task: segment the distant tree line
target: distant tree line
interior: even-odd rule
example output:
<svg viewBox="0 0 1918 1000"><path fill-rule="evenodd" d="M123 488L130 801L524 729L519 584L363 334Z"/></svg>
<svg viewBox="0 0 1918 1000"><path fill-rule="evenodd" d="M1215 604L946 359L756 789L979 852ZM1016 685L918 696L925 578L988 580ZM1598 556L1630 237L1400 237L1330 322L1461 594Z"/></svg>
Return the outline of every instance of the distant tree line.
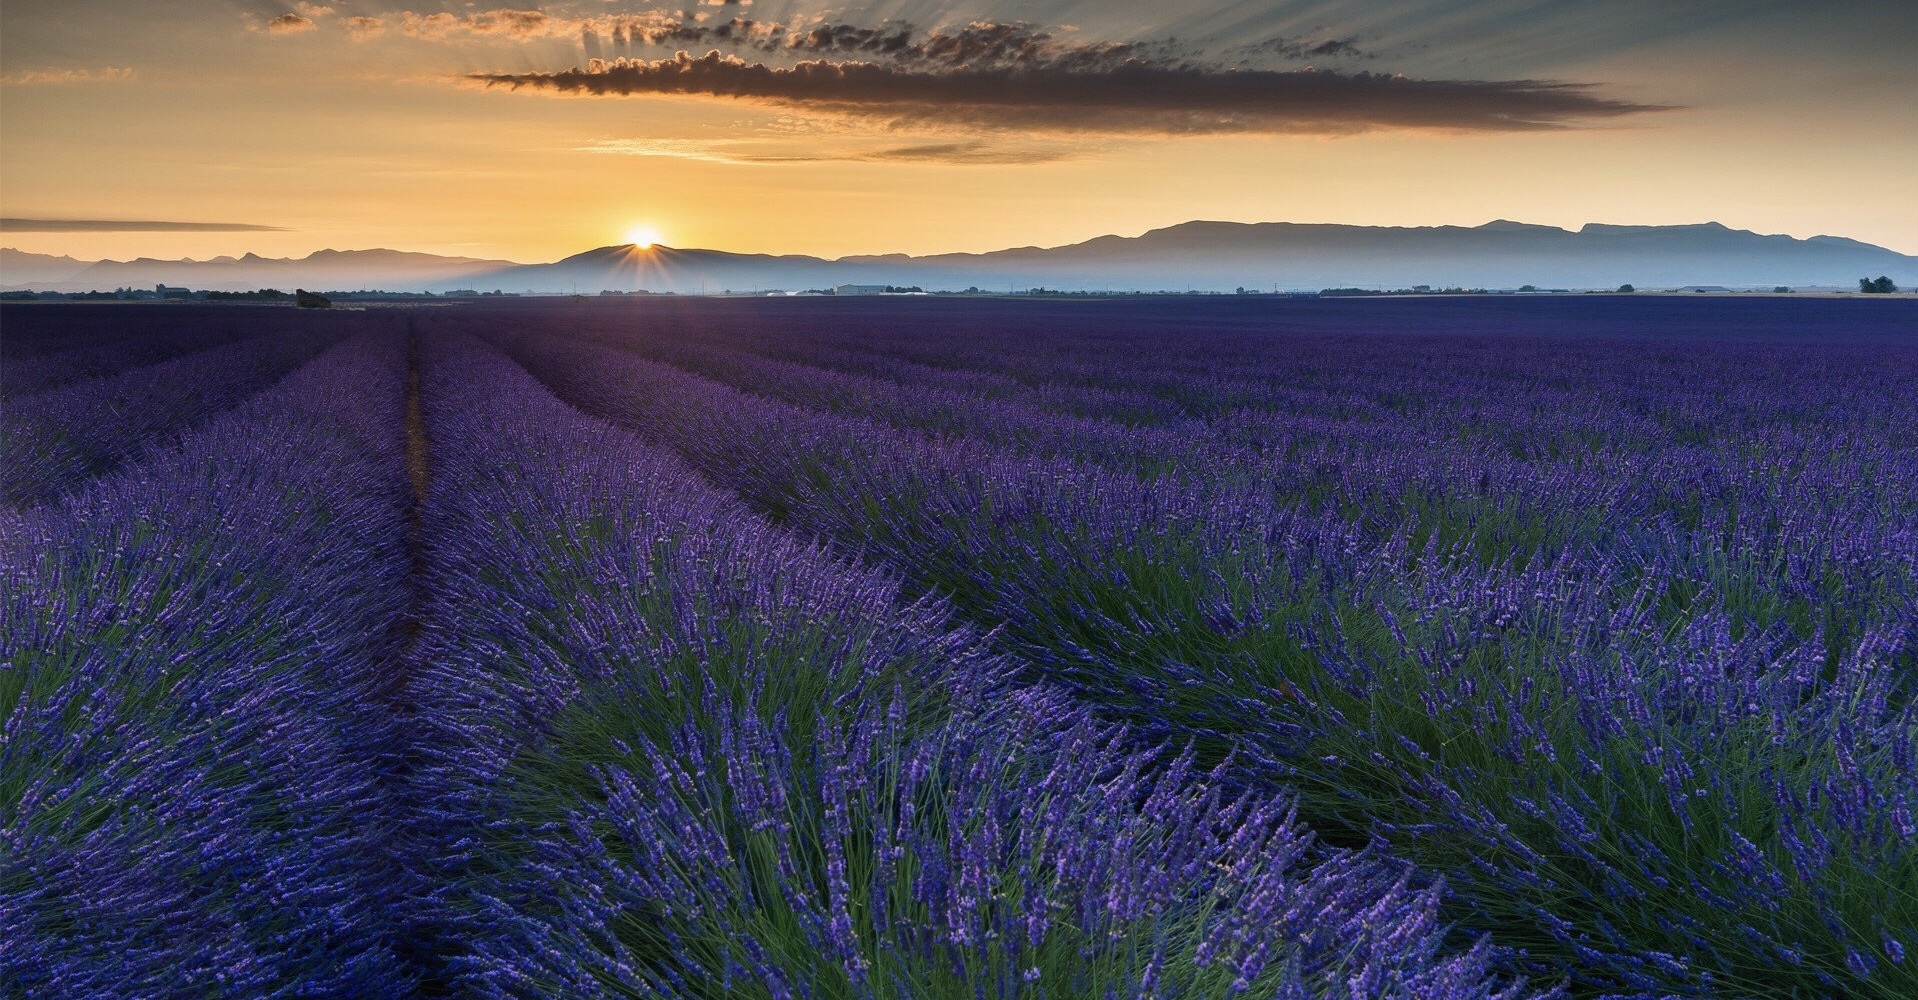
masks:
<svg viewBox="0 0 1918 1000"><path fill-rule="evenodd" d="M220 291L216 290L207 292L204 297L210 301L286 301L293 298L291 294L275 289L268 288L252 291L238 292Z"/></svg>
<svg viewBox="0 0 1918 1000"><path fill-rule="evenodd" d="M1417 285L1410 288L1387 289L1367 288L1352 286L1320 289L1317 293L1302 293L1309 295L1315 294L1320 297L1352 297L1426 295L1470 295L1487 294L1487 289L1456 286L1438 288L1428 285ZM1535 286L1525 286L1524 291L1535 291ZM1240 294L1262 294L1254 292ZM1294 294L1287 297L1298 297Z"/></svg>
<svg viewBox="0 0 1918 1000"><path fill-rule="evenodd" d="M1899 287L1888 277L1882 275L1875 279L1865 278L1859 279L1859 289L1861 293L1870 294L1887 294L1897 292Z"/></svg>

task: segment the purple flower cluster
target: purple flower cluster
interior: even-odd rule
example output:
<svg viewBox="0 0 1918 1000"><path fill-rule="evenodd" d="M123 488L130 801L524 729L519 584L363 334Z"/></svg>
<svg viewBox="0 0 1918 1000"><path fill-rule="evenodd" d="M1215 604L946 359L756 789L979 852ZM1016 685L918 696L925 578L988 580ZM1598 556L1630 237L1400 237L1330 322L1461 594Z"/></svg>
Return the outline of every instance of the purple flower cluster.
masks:
<svg viewBox="0 0 1918 1000"><path fill-rule="evenodd" d="M1003 664L927 604L901 605L894 585L769 528L665 452L567 409L502 354L454 333L426 338L428 423L437 462L426 527L434 571L423 694L436 758L415 775L437 825L445 918L464 952L451 959L464 987L494 996L1132 996L1519 997L1524 987L1494 977L1491 947L1446 950L1437 889L1372 855L1319 851L1282 798L1231 792L1222 772L1199 772L1190 756L1144 751L1055 692L1010 684Z"/></svg>
<svg viewBox="0 0 1918 1000"><path fill-rule="evenodd" d="M400 737L387 704L395 618L404 602L403 471L396 427L405 372L402 340L371 332L333 348L268 392L56 502L0 522L0 958L0 993L29 996L369 996L407 993L414 978L395 955L392 927L405 886L385 845L397 822L382 787ZM315 346L305 343L225 358L277 365Z"/></svg>
<svg viewBox="0 0 1918 1000"><path fill-rule="evenodd" d="M1310 841L1279 801L1221 797L1221 774L1195 773L1188 756L1165 761L1127 748L1120 737L1054 696L1025 690L1006 694L989 714L961 714L916 738L873 706L796 741L782 718L768 722L756 705L706 704L663 744L637 736L616 745L620 758L592 770L599 787L532 847L532 913L503 892L486 900L507 934L482 937L490 986L503 995L597 995L653 989L672 996L1129 996L1518 997L1522 986L1496 987L1488 946L1446 955L1436 889L1419 890L1374 857L1346 855L1307 864Z"/></svg>
<svg viewBox="0 0 1918 1000"><path fill-rule="evenodd" d="M919 369L906 369L896 381L761 356L725 345L702 344L692 337L643 341L632 345L645 348L647 355L757 394L814 408L856 414L893 426L918 429L934 435L1011 446L1030 454L1088 459L1130 468L1160 469L1168 452L1191 447L1190 435L1206 432L1205 425L1189 418L1170 418L1143 425L1128 424L1106 415L1112 408L1123 412L1134 402L1120 394L1089 388L1072 394L1070 406L1091 411L1085 415L1056 412L1057 397L1043 392L1016 392L992 387L984 397L978 387L929 385L912 379L924 376ZM1257 460L1257 450L1226 440L1206 442L1209 464L1244 464Z"/></svg>
<svg viewBox="0 0 1918 1000"><path fill-rule="evenodd" d="M1329 828L1389 839L1399 853L1449 877L1467 920L1569 977L1622 994L1903 996L1918 988L1918 968L1901 957L1917 937L1918 842L1907 819L1918 796L1911 669L1918 642L1918 431L1908 402L1918 353L1873 334L1771 342L1677 331L1673 342L1529 335L1208 337L1140 362L1146 330L1061 331L1030 348L1010 333L962 337L725 322L719 308L699 323L573 316L563 333L517 325L492 335L567 399L665 442L758 509L895 570L916 588L942 593L1019 661L1139 731L1239 756L1251 780L1299 786L1307 815ZM907 420L918 386L824 375L820 392L792 359L813 354L836 364L889 353L948 372L974 365L1033 384L1093 381L1174 401L1182 415L1152 423L1180 443L1060 454L1057 436L1002 434L1009 405L1037 427L1051 406L1037 390L1004 390L962 429Z"/></svg>
<svg viewBox="0 0 1918 1000"><path fill-rule="evenodd" d="M91 306L78 310L65 307L8 307L5 338L0 340L0 395L14 398L78 380L115 374L137 366L159 363L192 351L263 333L258 317L239 311L211 317L204 310L185 310L162 314L147 306Z"/></svg>
<svg viewBox="0 0 1918 1000"><path fill-rule="evenodd" d="M709 300L650 298L316 315L207 307L8 310L0 564L0 994L89 996L1522 997L1539 981L1592 997L1906 998L1918 989L1918 431L1913 311L1896 303L1598 300L1316 303Z"/></svg>
<svg viewBox="0 0 1918 1000"><path fill-rule="evenodd" d="M341 338L340 323L303 321L287 324L269 334L220 344L157 363L134 366L115 360L89 362L110 372L36 392L18 393L9 379L0 420L0 446L7 458L0 470L0 502L21 506L46 502L155 443L261 391ZM100 352L124 351L136 357L146 349L142 338L131 337L99 347Z"/></svg>

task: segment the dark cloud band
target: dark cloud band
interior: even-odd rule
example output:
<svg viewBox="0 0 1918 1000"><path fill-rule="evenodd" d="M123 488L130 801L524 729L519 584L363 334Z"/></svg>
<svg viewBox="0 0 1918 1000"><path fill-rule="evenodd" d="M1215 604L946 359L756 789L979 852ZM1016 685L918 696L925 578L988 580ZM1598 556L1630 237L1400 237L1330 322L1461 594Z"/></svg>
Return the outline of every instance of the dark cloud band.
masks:
<svg viewBox="0 0 1918 1000"><path fill-rule="evenodd" d="M715 52L697 58L682 52L671 59L602 61L560 72L474 75L482 84L590 95L693 95L758 101L910 123L1046 131L1109 133L1284 133L1406 128L1499 132L1563 128L1661 109L1600 96L1584 85L1544 81L1421 80L1380 74L1232 69L1138 60L1101 61L1093 64L1054 61L975 68L959 61L944 68L853 60L810 59L791 66L769 65Z"/></svg>
<svg viewBox="0 0 1918 1000"><path fill-rule="evenodd" d="M6 218L0 220L0 231L9 232L282 232L291 231L280 227L247 224L159 221L87 220L36 219Z"/></svg>
<svg viewBox="0 0 1918 1000"><path fill-rule="evenodd" d="M890 22L877 27L831 22L797 26L742 17L715 24L700 24L666 16L646 19L615 19L610 32L615 41L637 46L714 47L810 58L869 61L928 68L1002 68L1039 65L1083 69L1137 62L1168 64L1191 54L1174 42L1091 42L1067 40L1022 22L976 21L953 29L922 32L909 22Z"/></svg>

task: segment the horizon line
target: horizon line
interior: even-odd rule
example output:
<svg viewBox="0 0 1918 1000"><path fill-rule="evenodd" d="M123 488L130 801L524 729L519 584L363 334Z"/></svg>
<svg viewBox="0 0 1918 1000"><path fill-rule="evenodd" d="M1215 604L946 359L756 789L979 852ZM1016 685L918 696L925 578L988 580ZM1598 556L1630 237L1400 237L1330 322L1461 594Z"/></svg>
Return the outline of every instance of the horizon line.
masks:
<svg viewBox="0 0 1918 1000"><path fill-rule="evenodd" d="M206 263L223 258L238 260L250 255L265 260L299 261L321 253L348 253L381 251L419 254L452 259L487 260L518 266L543 266L588 253L623 248L778 257L807 257L833 263L852 258L894 256L913 258L984 255L1017 250L1052 250L1069 248L1102 239L1139 239L1151 234L1193 225L1256 226L1280 225L1310 227L1406 231L1448 229L1473 231L1503 224L1580 235L1593 226L1626 229L1675 229L1711 227L1763 237L1782 236L1802 243L1818 239L1841 240L1907 257L1918 256L1890 246L1824 232L1801 237L1786 233L1766 233L1713 220L1683 223L1632 223L1584 222L1576 229L1544 223L1528 223L1502 217L1474 225L1451 223L1404 225L1271 220L1249 221L1198 218L1147 228L1132 236L1107 232L1057 244L1024 243L985 250L943 250L912 253L898 250L851 252L831 256L797 251L763 250L732 250L713 247L673 246L661 241L644 246L631 242L601 244L551 260L533 262L385 246L350 248L322 247L308 251L304 256L264 257L254 251L220 254L207 258L105 257L87 260L66 254L45 254L2 245L0 250L71 259L85 263L130 263L141 260ZM131 222L100 220L29 220L0 218L0 239L12 232L299 232L291 228L246 224L175 222ZM34 228L19 223L40 224L48 228ZM56 226L85 226L87 228L50 228Z"/></svg>

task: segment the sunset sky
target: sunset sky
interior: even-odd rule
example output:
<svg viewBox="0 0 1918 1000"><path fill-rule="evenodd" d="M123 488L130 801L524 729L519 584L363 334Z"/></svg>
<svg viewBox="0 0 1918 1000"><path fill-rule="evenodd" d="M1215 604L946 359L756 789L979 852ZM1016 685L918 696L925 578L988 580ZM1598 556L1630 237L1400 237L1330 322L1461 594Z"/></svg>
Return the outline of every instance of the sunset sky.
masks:
<svg viewBox="0 0 1918 1000"><path fill-rule="evenodd" d="M315 249L382 247L524 261L549 260L651 231L671 246L788 253L938 252L1066 243L1200 219L1473 226L1497 218L1548 224L1718 222L1766 233L1843 235L1918 254L1918 11L1909 0L1798 2L1352 0L829 4L772 0L709 0L686 6L600 0L530 5L62 0L6 0L0 11L0 218L0 245L80 257L302 255ZM171 224L157 231L130 231L127 222Z"/></svg>

